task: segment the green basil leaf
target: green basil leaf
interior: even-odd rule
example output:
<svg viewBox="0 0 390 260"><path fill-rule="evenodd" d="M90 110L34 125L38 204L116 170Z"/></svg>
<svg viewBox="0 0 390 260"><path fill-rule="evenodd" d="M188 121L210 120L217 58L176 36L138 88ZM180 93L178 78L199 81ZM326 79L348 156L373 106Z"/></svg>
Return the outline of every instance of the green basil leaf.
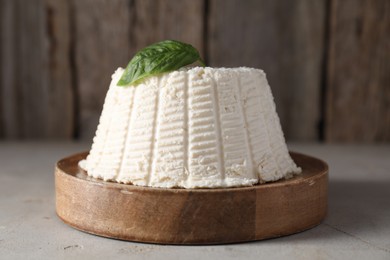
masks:
<svg viewBox="0 0 390 260"><path fill-rule="evenodd" d="M167 40L153 44L143 49L136 54L129 63L117 84L119 86L126 86L136 84L148 77L161 73L173 71L190 64L199 61L203 67L204 63L200 57L199 53L192 45L172 40Z"/></svg>

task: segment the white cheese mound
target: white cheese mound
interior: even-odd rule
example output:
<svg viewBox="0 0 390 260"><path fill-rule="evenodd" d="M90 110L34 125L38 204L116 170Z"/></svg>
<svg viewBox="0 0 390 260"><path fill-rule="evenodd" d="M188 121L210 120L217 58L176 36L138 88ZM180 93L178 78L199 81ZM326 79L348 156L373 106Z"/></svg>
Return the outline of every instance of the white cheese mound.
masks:
<svg viewBox="0 0 390 260"><path fill-rule="evenodd" d="M91 150L86 160L79 163L90 176L108 181L145 186L160 187L209 188L247 186L287 178L301 172L289 155L269 85L263 71L250 68L207 68L195 67L180 70L151 77L135 87L121 87L115 86L123 72L122 68L117 69L112 78Z"/></svg>

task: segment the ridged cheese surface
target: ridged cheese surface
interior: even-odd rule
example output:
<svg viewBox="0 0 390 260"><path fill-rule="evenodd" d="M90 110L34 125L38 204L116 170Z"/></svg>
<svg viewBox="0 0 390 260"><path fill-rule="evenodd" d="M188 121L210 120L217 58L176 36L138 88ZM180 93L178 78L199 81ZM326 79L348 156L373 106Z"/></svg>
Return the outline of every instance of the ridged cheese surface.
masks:
<svg viewBox="0 0 390 260"><path fill-rule="evenodd" d="M135 87L120 87L116 85L124 70L120 68L113 75L91 150L86 160L80 162L80 166L85 169L90 176L116 182L145 186L161 187L208 188L246 186L276 180L297 174L301 171L292 160L287 149L271 91L264 74L261 70L249 68L203 68L198 67L171 72L149 78Z"/></svg>

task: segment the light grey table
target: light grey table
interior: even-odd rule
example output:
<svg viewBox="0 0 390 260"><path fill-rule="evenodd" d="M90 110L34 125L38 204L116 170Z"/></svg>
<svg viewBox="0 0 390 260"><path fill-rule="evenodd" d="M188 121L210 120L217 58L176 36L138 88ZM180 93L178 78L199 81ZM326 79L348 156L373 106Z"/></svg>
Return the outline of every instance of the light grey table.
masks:
<svg viewBox="0 0 390 260"><path fill-rule="evenodd" d="M61 222L55 215L53 168L57 160L70 154L89 149L89 144L67 143L14 143L0 142L0 259L192 259L355 259L390 259L390 146L366 146L352 145L346 146L310 144L290 144L290 149L318 157L328 162L330 166L329 213L322 224L310 230L290 236L262 241L246 243L214 246L166 246L128 242L104 238L84 233L73 229Z"/></svg>

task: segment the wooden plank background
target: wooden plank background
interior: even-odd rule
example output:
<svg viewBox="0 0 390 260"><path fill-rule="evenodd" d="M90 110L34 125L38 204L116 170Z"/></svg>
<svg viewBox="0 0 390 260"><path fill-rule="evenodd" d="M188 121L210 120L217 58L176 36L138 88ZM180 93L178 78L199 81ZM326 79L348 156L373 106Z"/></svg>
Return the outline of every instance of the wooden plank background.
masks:
<svg viewBox="0 0 390 260"><path fill-rule="evenodd" d="M165 39L176 39L190 43L197 48L210 66L249 66L263 69L266 73L274 94L278 111L286 137L291 141L360 142L389 142L390 136L390 0L299 0L295 1L273 0L183 0L179 1L169 0L0 0L0 139L80 139L91 140L97 125L111 75L118 66L125 66L137 50L151 43Z"/></svg>
<svg viewBox="0 0 390 260"><path fill-rule="evenodd" d="M384 0L336 0L332 2L330 22L330 39L328 60L326 118L326 139L333 142L344 141L378 142L390 140L390 1Z"/></svg>

